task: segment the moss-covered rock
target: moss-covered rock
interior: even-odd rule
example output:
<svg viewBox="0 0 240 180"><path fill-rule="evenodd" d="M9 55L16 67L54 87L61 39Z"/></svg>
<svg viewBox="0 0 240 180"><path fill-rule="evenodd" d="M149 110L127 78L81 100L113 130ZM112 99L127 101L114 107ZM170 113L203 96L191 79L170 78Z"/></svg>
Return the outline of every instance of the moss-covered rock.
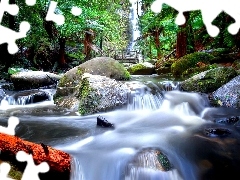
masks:
<svg viewBox="0 0 240 180"><path fill-rule="evenodd" d="M127 95L128 89L122 82L111 79L105 76L96 75L92 75L84 72L86 71L80 67L78 67L70 70L64 74L64 75L60 80L58 85L57 90L54 96L54 101L57 106L63 108L67 108L72 110L77 111L82 115L92 114L97 112L104 111L111 109L117 106L123 105L127 103Z"/></svg>
<svg viewBox="0 0 240 180"><path fill-rule="evenodd" d="M237 76L227 83L222 86L212 93L212 96L215 103L213 104L226 107L240 108L240 76Z"/></svg>
<svg viewBox="0 0 240 180"><path fill-rule="evenodd" d="M173 76L177 77L182 76L182 73L187 70L187 69L196 67L198 62L201 62L206 64L210 64L211 60L215 57L207 53L199 52L194 52L196 53L189 54L182 57L175 62L171 65L171 71L173 75Z"/></svg>
<svg viewBox="0 0 240 180"><path fill-rule="evenodd" d="M240 70L240 60L238 59L239 60L235 60L232 65L232 67L236 70Z"/></svg>
<svg viewBox="0 0 240 180"><path fill-rule="evenodd" d="M189 91L206 93L213 92L224 84L228 82L237 75L237 72L231 67L219 67L221 68L217 68L205 71L194 76L182 82L181 83L181 88L185 91Z"/></svg>
<svg viewBox="0 0 240 180"><path fill-rule="evenodd" d="M84 69L86 73L89 73L93 75L99 75L108 77L113 79L120 80L127 80L131 77L130 76L129 72L125 69L123 65L117 61L109 57L96 57L78 66Z"/></svg>
<svg viewBox="0 0 240 180"><path fill-rule="evenodd" d="M151 75L155 72L154 65L153 65L150 63L144 62L146 63L140 63L132 65L127 69L130 74L133 75Z"/></svg>
<svg viewBox="0 0 240 180"><path fill-rule="evenodd" d="M182 73L182 77L188 78L186 77L192 77L192 76L200 73L201 72L202 72L212 69L220 67L216 64L211 64L213 65L207 64L209 65L203 66L190 68L185 71Z"/></svg>
<svg viewBox="0 0 240 180"><path fill-rule="evenodd" d="M128 167L133 168L140 168L138 167L144 168L148 168L152 169L156 171L168 171L173 170L173 166L168 158L161 150L153 148L144 148L136 154L130 162L131 166Z"/></svg>

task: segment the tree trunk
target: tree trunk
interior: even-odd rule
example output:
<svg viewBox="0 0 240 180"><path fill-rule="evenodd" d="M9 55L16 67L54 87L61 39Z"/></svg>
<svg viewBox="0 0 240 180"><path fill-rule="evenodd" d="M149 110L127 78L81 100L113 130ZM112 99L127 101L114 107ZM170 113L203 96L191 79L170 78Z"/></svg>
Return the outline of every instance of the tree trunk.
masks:
<svg viewBox="0 0 240 180"><path fill-rule="evenodd" d="M93 40L94 34L94 33L91 29L85 32L84 44L84 47L85 61L89 60L91 57L91 50L90 43L91 45Z"/></svg>
<svg viewBox="0 0 240 180"><path fill-rule="evenodd" d="M186 20L185 24L181 25L179 28L179 30L177 36L176 54L176 58L179 58L187 54L187 22L189 19L190 14L189 12L185 12L184 15L186 19Z"/></svg>
<svg viewBox="0 0 240 180"><path fill-rule="evenodd" d="M40 179L54 179L69 180L70 175L71 163L71 159L70 155L64 152L55 149L42 143L41 144L37 144L27 141L23 140L18 137L1 133L0 134L0 159L4 161L9 161L18 168L19 168L20 171L24 171L25 167L26 167L26 163L17 161L16 159L16 155L18 151L23 151L29 154L32 154L33 158L34 161L36 165L40 164L42 162L47 162L50 168L49 172L40 174L38 175L43 178Z"/></svg>
<svg viewBox="0 0 240 180"><path fill-rule="evenodd" d="M154 32L155 46L156 44L157 54L157 58L160 59L161 59L160 44L160 38L159 40L160 33L160 29L156 29Z"/></svg>
<svg viewBox="0 0 240 180"><path fill-rule="evenodd" d="M65 49L66 39L64 38L59 38L59 47L60 45L59 52L59 65L62 66L66 65L65 56Z"/></svg>

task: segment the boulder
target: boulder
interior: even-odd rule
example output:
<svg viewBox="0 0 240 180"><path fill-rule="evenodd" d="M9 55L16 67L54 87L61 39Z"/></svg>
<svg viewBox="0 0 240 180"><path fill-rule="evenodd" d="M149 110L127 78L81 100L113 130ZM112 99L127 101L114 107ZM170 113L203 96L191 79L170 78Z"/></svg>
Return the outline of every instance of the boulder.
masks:
<svg viewBox="0 0 240 180"><path fill-rule="evenodd" d="M130 76L129 72L125 69L123 65L114 59L109 57L96 57L76 67L72 70L75 71L80 67L85 70L86 73L89 73L93 75L99 75L108 77L113 79L120 80L126 80L130 78Z"/></svg>
<svg viewBox="0 0 240 180"><path fill-rule="evenodd" d="M211 64L211 62L214 58L214 56L210 55L207 53L200 52L196 52L194 53L188 54L175 61L171 66L171 71L174 77L177 77L182 76L182 73L190 68L193 68L197 66L197 63L201 62L207 65L207 64Z"/></svg>
<svg viewBox="0 0 240 180"><path fill-rule="evenodd" d="M102 111L105 111L112 108L123 105L127 103L127 98L128 88L123 82L117 81L106 76L94 75L88 73L84 73L84 70L78 67L78 69L74 68L75 70L72 69L65 73L63 77L60 80L58 85L57 90L54 96L54 100L55 104L59 107L67 108L75 111L77 110L82 115L86 115L91 114Z"/></svg>
<svg viewBox="0 0 240 180"><path fill-rule="evenodd" d="M208 93L212 92L216 90L224 84L228 82L232 79L237 76L237 72L231 67L218 67L220 68L211 69L200 73L180 83L180 88L185 91L195 92Z"/></svg>
<svg viewBox="0 0 240 180"><path fill-rule="evenodd" d="M228 107L240 108L240 75L234 78L230 81L222 86L212 93L212 96L214 100L217 104L221 106Z"/></svg>
<svg viewBox="0 0 240 180"><path fill-rule="evenodd" d="M46 86L55 85L56 85L58 80L60 80L61 76L52 73L40 71L29 71L25 72L19 72L12 75L11 76L10 78L14 86L15 91L16 90L20 90L35 89Z"/></svg>
<svg viewBox="0 0 240 180"><path fill-rule="evenodd" d="M150 64L152 63L145 62L144 63L140 63L132 65L126 70L128 70L130 74L135 75L151 75L155 73L155 69L154 65Z"/></svg>
<svg viewBox="0 0 240 180"><path fill-rule="evenodd" d="M150 169L156 171L154 172L162 171L160 172L165 172L173 170L173 166L167 156L160 150L156 148L145 148L141 150L132 158L132 159L127 167L128 176L135 175L135 177L142 175L144 175L144 168L145 169ZM139 171L141 168L143 171Z"/></svg>

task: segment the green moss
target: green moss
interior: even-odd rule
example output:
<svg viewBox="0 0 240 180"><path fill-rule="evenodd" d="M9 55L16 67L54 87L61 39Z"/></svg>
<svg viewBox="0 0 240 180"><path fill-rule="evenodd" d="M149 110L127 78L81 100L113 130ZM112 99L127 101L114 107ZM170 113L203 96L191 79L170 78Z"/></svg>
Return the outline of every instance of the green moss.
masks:
<svg viewBox="0 0 240 180"><path fill-rule="evenodd" d="M224 68L218 68L208 71L203 78L191 78L183 82L182 82L181 86L183 90L187 91L191 91L198 92L207 93L212 92L216 90L224 84L228 82L237 75L236 71L232 68L222 67Z"/></svg>
<svg viewBox="0 0 240 180"><path fill-rule="evenodd" d="M196 67L196 65L198 62L202 62L206 64L210 64L211 60L215 59L213 58L215 57L206 53L199 52L195 52L197 53L194 53L186 55L179 59L171 65L171 71L173 75L173 76L177 77L182 76L182 73L187 70L187 69Z"/></svg>
<svg viewBox="0 0 240 180"><path fill-rule="evenodd" d="M232 65L232 67L236 70L240 70L240 60L235 60Z"/></svg>
<svg viewBox="0 0 240 180"><path fill-rule="evenodd" d="M72 81L65 75L59 80L58 86L61 87L66 87L72 85Z"/></svg>
<svg viewBox="0 0 240 180"><path fill-rule="evenodd" d="M137 71L144 69L147 69L144 65L139 63L139 64L134 65L128 68L128 72L131 74L133 74Z"/></svg>
<svg viewBox="0 0 240 180"><path fill-rule="evenodd" d="M83 78L81 82L79 84L78 89L79 95L78 93L79 102L79 106L78 110L81 115L86 115L94 113L97 106L98 106L100 98L96 94L96 90L92 88L91 88L89 83L88 78Z"/></svg>
<svg viewBox="0 0 240 180"><path fill-rule="evenodd" d="M129 80L131 77L130 73L126 70L124 74L124 80Z"/></svg>
<svg viewBox="0 0 240 180"><path fill-rule="evenodd" d="M172 166L168 158L167 157L167 156L160 152L159 151L157 156L158 160L162 167L164 171L168 171L171 170Z"/></svg>
<svg viewBox="0 0 240 180"><path fill-rule="evenodd" d="M216 68L219 67L215 64L211 64L213 65L209 65L202 67L198 67L190 68L185 71L182 73L182 77L190 77L204 71Z"/></svg>

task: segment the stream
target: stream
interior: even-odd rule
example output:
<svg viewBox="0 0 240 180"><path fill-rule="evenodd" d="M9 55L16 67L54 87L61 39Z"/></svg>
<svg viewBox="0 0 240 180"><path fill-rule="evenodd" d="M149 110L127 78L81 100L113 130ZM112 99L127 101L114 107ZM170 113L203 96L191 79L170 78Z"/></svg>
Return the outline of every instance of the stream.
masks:
<svg viewBox="0 0 240 180"><path fill-rule="evenodd" d="M129 101L126 106L107 112L97 113L93 115L81 116L74 112L56 109L52 99L40 103L26 104L22 105L14 104L8 105L6 101L1 103L0 110L0 124L7 127L7 121L10 116L16 116L20 119L20 123L16 128L16 135L26 140L38 143L43 143L64 151L68 153L72 156L72 167L71 180L204 180L227 179L240 179L240 125L238 121L231 121L232 118L240 116L240 111L236 109L226 108L215 108L210 106L205 96L195 93L182 92L178 90L178 82L171 79L152 75L154 76L135 76L131 83L138 86L134 90L129 97ZM153 151L160 151L166 156L171 164L171 168L165 171L160 170L157 166L156 155L155 157ZM104 128L96 125L96 119L100 115L113 124L115 128ZM55 90L44 90L53 94Z"/></svg>

